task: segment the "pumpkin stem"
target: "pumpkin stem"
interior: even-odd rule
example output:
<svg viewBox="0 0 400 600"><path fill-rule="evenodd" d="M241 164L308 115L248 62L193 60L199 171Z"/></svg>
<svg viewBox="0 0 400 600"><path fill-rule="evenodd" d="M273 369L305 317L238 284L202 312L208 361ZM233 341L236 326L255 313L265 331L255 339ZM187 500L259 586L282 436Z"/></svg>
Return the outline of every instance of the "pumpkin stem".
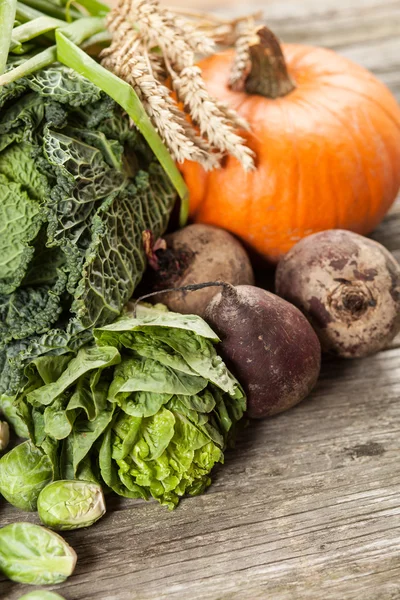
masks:
<svg viewBox="0 0 400 600"><path fill-rule="evenodd" d="M244 81L244 88L247 93L252 94L256 94L273 99L289 94L296 87L288 72L286 64L280 43L278 39L271 30L264 26L257 30L254 42L249 47L250 61L250 65L248 74Z"/></svg>

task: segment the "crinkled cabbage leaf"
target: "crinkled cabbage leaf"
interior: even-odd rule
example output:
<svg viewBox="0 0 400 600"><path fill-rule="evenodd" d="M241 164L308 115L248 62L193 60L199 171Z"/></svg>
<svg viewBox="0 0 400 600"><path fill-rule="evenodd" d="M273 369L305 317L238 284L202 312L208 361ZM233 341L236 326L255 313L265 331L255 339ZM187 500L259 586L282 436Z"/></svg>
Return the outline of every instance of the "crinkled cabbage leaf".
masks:
<svg viewBox="0 0 400 600"><path fill-rule="evenodd" d="M14 394L23 381L23 367L41 354L62 354L75 351L87 341L87 332L118 317L144 272L146 261L142 240L143 231L151 230L156 238L165 230L176 196L169 180L141 135L129 126L129 120L115 103L94 85L71 69L56 64L0 89L0 393Z"/></svg>

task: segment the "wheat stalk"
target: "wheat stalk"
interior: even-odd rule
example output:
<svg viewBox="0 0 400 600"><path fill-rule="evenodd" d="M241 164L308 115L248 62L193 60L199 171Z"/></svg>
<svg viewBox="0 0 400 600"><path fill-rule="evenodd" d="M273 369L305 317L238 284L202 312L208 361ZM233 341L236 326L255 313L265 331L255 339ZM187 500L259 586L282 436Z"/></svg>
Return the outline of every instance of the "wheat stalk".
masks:
<svg viewBox="0 0 400 600"><path fill-rule="evenodd" d="M244 139L235 133L227 117L207 91L205 84L201 76L201 69L195 65L183 68L179 75L170 70L173 86L181 100L189 112L193 120L199 127L201 134L205 136L211 145L224 153L228 153L240 160L246 170L251 169L253 164L252 153L244 144Z"/></svg>
<svg viewBox="0 0 400 600"><path fill-rule="evenodd" d="M195 54L210 54L214 49L214 42L198 27L183 17L159 6L158 0L120 0L118 6L111 10L107 19L108 28L113 35L111 46L102 52L102 64L129 83L136 91L154 125L176 161L193 160L199 162L206 168L215 168L224 154L232 154L241 162L247 171L253 168L253 156L244 139L234 131L236 127L246 128L247 124L231 109L210 97L202 78L200 69L195 66ZM168 74L179 99L184 107L179 106L164 83ZM195 129L193 124L198 125L199 131Z"/></svg>
<svg viewBox="0 0 400 600"><path fill-rule="evenodd" d="M180 110L170 95L170 91L155 79L152 65L146 50L140 47L140 41L137 36L137 32L128 26L124 26L124 30L120 37L102 54L104 66L132 85L142 102L151 120L176 161L193 160L199 162L206 168L212 168L218 165L218 157L212 153L211 147L198 138L194 129L185 119L185 115ZM139 48L143 54L138 52Z"/></svg>
<svg viewBox="0 0 400 600"><path fill-rule="evenodd" d="M180 7L170 7L171 11L179 15L182 15L194 22L197 30L204 32L209 37L217 44L230 47L234 45L243 31L243 24L247 24L251 20L254 24L262 18L262 10L246 16L240 16L234 19L228 19L222 18L217 15L192 9L187 9Z"/></svg>
<svg viewBox="0 0 400 600"><path fill-rule="evenodd" d="M243 83L247 76L251 65L250 50L250 46L254 39L255 31L255 23L253 19L248 19L245 23L241 23L239 29L239 34L235 43L235 57L230 74L229 84L232 89L243 89Z"/></svg>

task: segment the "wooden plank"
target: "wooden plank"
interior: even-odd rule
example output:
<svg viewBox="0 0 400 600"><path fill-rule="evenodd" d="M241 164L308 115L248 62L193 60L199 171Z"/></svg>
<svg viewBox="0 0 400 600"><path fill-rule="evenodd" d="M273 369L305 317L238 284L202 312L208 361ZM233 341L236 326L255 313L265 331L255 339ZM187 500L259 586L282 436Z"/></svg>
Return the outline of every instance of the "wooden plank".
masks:
<svg viewBox="0 0 400 600"><path fill-rule="evenodd" d="M400 409L400 350L394 348L364 361L326 363L317 389L307 401L287 413L273 419L254 424L244 432L235 450L229 453L225 466L218 471L214 484L205 496L183 501L179 509L171 513L154 503L116 502L111 513L89 531L77 531L64 535L78 552L78 565L75 576L58 588L69 600L86 600L91 598L153 600L271 598L275 600L320 598L321 588L326 599L353 598L363 589L363 599L377 600L383 592L400 591L400 565L397 558L400 548L400 470L398 465ZM22 586L2 582L2 599L16 600L22 592ZM22 517L15 509L2 506L3 523Z"/></svg>
<svg viewBox="0 0 400 600"><path fill-rule="evenodd" d="M174 4L185 8L192 7L202 10L209 8L221 16L234 17L246 14L250 11L262 11L267 24L285 43L302 43L332 48L374 72L394 93L400 100L400 38L398 34L400 26L400 3L396 0L351 0L347 3L342 0L286 0L282 2L275 0L253 0L250 4L242 3L232 4L230 0L209 0L209 3L197 0L190 1L176 0Z"/></svg>
<svg viewBox="0 0 400 600"><path fill-rule="evenodd" d="M390 348L376 356L358 361L325 361L318 386L309 399L287 413L253 425L243 432L235 450L228 452L226 464L216 472L213 485L205 496L186 500L172 513L152 502L126 501L110 496L107 516L90 530L66 533L65 537L79 553L76 574L65 584L54 587L68 600L244 600L360 600L394 600L400 597L400 506L399 430L400 416L400 335ZM231 14L264 8L268 23L286 41L299 41L332 47L367 67L384 80L400 100L400 6L397 0L255 0L236 9L222 0L202 0L201 8L216 7L220 13ZM400 261L400 200L372 237L386 245ZM22 519L37 522L36 514L23 514L0 500L0 524ZM0 599L17 600L28 588L0 578Z"/></svg>
<svg viewBox="0 0 400 600"><path fill-rule="evenodd" d="M398 261L400 262L400 197L396 202L383 222L373 233L371 237L385 246L388 250L392 252Z"/></svg>
<svg viewBox="0 0 400 600"><path fill-rule="evenodd" d="M177 511L171 513L153 503L130 502L110 497L108 515L92 529L65 534L79 554L77 573L65 584L56 588L70 600L87 600L100 597L104 600L146 600L181 599L184 593L193 599L213 600L272 597L276 600L319 599L322 588L327 599L357 599L362 589L364 600L377 600L399 591L400 510L398 500L400 490L399 443L400 348L392 348L374 357L358 361L325 361L318 387L309 399L289 412L267 421L253 424L243 434L235 450L228 454L226 465L218 470L213 485L205 496L183 501ZM400 204L399 200L373 237L386 245L400 258ZM17 600L24 588L0 579L0 596L6 600ZM1 524L21 520L21 512L2 502L0 506ZM25 513L23 519L38 522L36 515ZM399 337L393 346L400 346Z"/></svg>

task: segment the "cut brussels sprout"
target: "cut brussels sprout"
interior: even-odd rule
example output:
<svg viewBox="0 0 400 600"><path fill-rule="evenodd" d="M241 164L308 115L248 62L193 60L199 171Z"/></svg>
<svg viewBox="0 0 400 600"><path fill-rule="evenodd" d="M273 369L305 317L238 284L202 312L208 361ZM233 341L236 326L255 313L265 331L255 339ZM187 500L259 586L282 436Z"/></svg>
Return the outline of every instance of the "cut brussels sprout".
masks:
<svg viewBox="0 0 400 600"><path fill-rule="evenodd" d="M81 480L60 480L50 484L43 489L39 495L37 505L39 516L42 522L49 527L59 530L70 530L90 526L103 516L106 511L104 497L101 486L95 483Z"/></svg>
<svg viewBox="0 0 400 600"><path fill-rule="evenodd" d="M69 546L63 538L54 532L41 526L29 523L21 522L8 525L0 529L0 569L7 577L16 582L35 585L55 584L63 582L73 573L77 559L75 551Z"/></svg>
<svg viewBox="0 0 400 600"><path fill-rule="evenodd" d="M56 593L44 590L36 590L28 593L19 598L19 600L65 600L63 597Z"/></svg>
<svg viewBox="0 0 400 600"><path fill-rule="evenodd" d="M0 420L0 451L4 451L7 447L9 443L10 434L9 433L9 426L7 422L1 422Z"/></svg>
<svg viewBox="0 0 400 600"><path fill-rule="evenodd" d="M34 446L30 441L26 441L12 449L0 459L0 492L8 502L23 510L30 511L35 511L37 506L37 499L40 492L53 478L53 468L49 457L40 449Z"/></svg>

